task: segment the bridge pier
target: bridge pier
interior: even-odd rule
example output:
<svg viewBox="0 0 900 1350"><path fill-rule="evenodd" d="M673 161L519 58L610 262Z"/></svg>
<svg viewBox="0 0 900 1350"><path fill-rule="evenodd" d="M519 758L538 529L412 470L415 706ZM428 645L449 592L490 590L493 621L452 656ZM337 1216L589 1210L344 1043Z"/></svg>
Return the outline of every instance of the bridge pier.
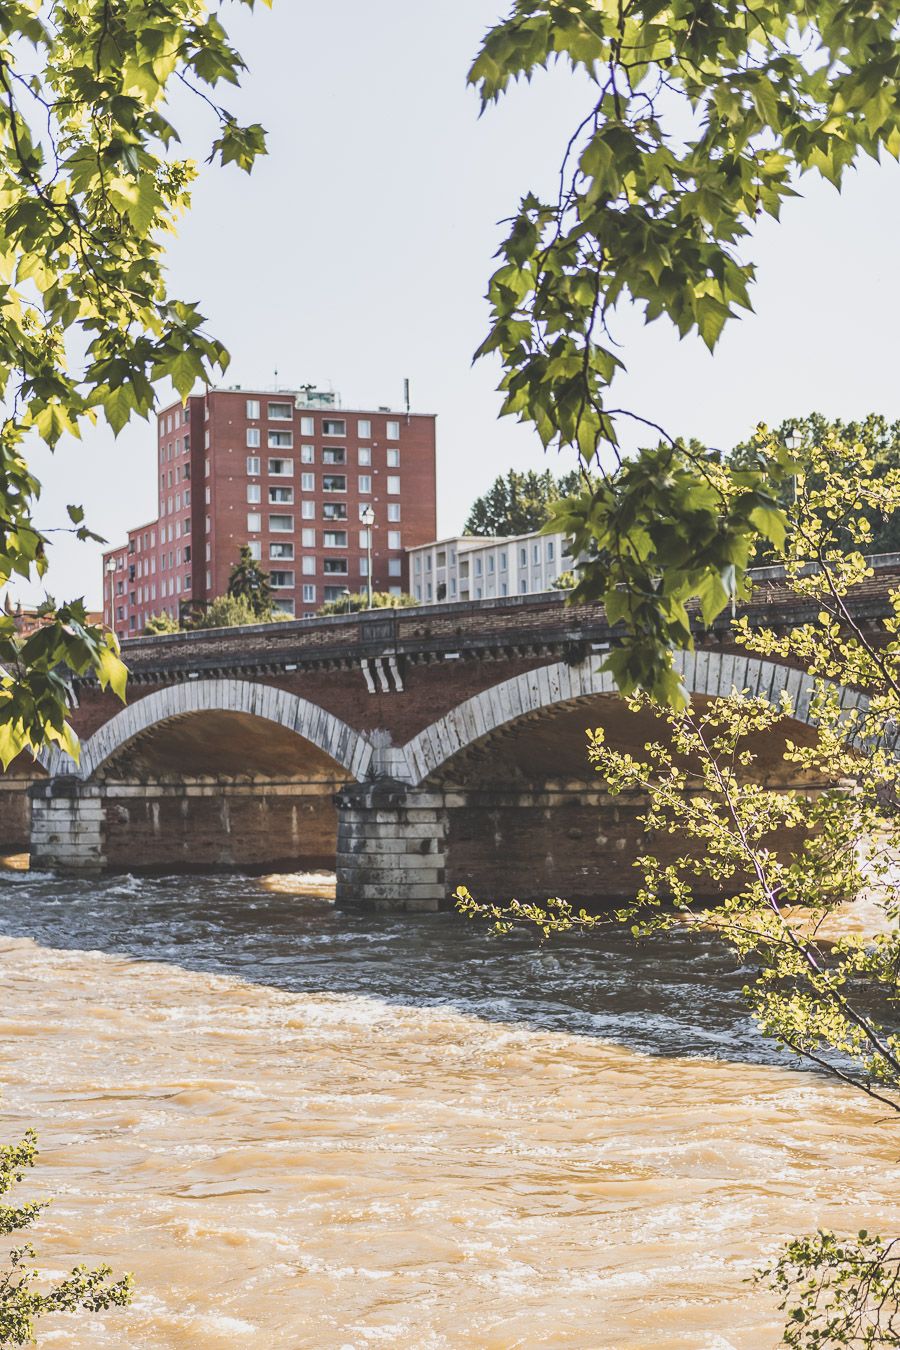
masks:
<svg viewBox="0 0 900 1350"><path fill-rule="evenodd" d="M98 873L105 869L104 848L105 804L99 787L71 777L61 777L33 783L28 791L31 799L31 818L30 845L32 869L85 873Z"/></svg>
<svg viewBox="0 0 900 1350"><path fill-rule="evenodd" d="M384 779L346 787L338 794L337 905L346 908L358 908L378 912L435 912L446 900L446 843L448 826L443 793L410 787L394 780Z"/></svg>

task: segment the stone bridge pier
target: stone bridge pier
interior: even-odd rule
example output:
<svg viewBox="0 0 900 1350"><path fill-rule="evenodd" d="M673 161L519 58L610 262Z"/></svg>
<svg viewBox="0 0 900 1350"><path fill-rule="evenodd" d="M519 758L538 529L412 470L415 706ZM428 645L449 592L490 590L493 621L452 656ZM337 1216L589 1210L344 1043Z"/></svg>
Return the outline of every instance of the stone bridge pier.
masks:
<svg viewBox="0 0 900 1350"><path fill-rule="evenodd" d="M337 796L338 818L336 869L336 902L343 907L357 906L375 911L427 912L442 908L448 897L447 854L448 817L443 793L410 786L396 780L385 779L369 784L356 785L343 789Z"/></svg>

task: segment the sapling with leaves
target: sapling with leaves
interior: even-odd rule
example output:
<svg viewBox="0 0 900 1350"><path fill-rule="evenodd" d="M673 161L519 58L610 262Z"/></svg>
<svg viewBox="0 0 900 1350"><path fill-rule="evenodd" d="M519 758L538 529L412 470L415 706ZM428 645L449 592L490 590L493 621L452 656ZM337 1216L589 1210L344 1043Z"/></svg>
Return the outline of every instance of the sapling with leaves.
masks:
<svg viewBox="0 0 900 1350"><path fill-rule="evenodd" d="M560 898L534 904L473 898L464 888L456 892L459 909L504 931L515 925L534 926L544 938L610 923L628 926L638 940L678 930L713 930L752 974L742 992L763 1036L876 1101L881 1129L891 1128L900 1113L900 702L900 590L891 597L892 615L877 629L856 622L850 593L873 575L864 555L872 536L872 508L887 517L900 510L900 471L877 469L867 447L830 436L805 451L781 547L786 583L816 616L813 621L779 633L738 618L733 635L747 652L804 667L811 677L810 727L799 733L796 704L785 694L775 702L736 689L728 696L673 708L637 695L630 706L655 715L657 732L634 754L614 749L599 729L589 734L587 755L613 795L628 794L642 803L641 817L651 839L665 839L665 860L650 850L636 862L635 898L612 915L596 916ZM845 1240L822 1233L795 1241L762 1276L778 1290L789 1317L784 1343L798 1347L890 1345L899 1319L896 1242L862 1236ZM866 932L848 931L847 908L864 893L879 918ZM760 765L760 749L780 739L783 774ZM769 451L769 435L761 428L753 447L762 460Z"/></svg>
<svg viewBox="0 0 900 1350"><path fill-rule="evenodd" d="M0 1267L0 1347L34 1344L36 1323L45 1316L57 1313L94 1312L125 1306L131 1301L132 1281L130 1275L116 1280L106 1265L91 1269L80 1264L68 1276L47 1288L33 1264L34 1248L26 1243L11 1250L6 1268ZM39 1202L7 1203L9 1193L35 1164L37 1151L35 1134L30 1130L18 1144L0 1147L0 1239L19 1234L31 1228L47 1204Z"/></svg>

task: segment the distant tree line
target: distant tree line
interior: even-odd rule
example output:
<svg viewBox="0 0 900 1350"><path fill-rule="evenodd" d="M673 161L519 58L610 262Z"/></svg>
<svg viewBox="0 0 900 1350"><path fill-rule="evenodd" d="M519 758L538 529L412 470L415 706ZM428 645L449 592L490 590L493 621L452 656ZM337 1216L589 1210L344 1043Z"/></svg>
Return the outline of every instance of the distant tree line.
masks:
<svg viewBox="0 0 900 1350"><path fill-rule="evenodd" d="M556 477L549 469L542 472L511 470L497 477L489 489L472 503L463 530L466 535L511 536L542 529L552 517L555 506L564 499L585 490L586 477L575 471ZM859 421L830 420L817 411L802 417L785 419L771 435L782 447L802 453L830 438L836 443L863 445L873 478L882 478L888 471L900 468L900 420L889 421L884 415L871 413ZM869 505L864 509L872 534L871 553L900 552L900 514L886 514L878 505ZM757 438L741 442L721 457L733 469L757 467ZM781 505L789 507L794 487L789 479L778 488ZM772 557L771 546L761 537L757 549L757 562ZM857 468L848 463L847 474L857 474ZM810 481L809 487L814 490L819 485Z"/></svg>

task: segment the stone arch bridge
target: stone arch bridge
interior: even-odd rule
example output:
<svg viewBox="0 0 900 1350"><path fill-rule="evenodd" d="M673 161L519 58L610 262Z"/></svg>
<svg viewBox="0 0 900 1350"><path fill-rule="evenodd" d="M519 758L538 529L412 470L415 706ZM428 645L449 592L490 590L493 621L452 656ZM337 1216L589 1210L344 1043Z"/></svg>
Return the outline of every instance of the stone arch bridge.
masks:
<svg viewBox="0 0 900 1350"><path fill-rule="evenodd" d="M127 707L89 680L75 686L73 721L83 744L79 763L56 751L35 764L18 761L0 781L0 843L8 852L28 850L35 868L86 871L336 868L339 903L412 911L438 909L461 882L482 893L538 899L552 893L587 902L629 894L633 885L632 858L643 849L638 803L610 798L586 761L585 732L600 724L615 745L640 747L651 729L644 714L630 714L599 667L611 636L601 609L567 606L553 594L130 640L123 653L131 672ZM786 688L795 698L794 739L808 719L811 682L801 671L744 656L730 646L729 623L724 620L697 634L697 650L681 659L687 686L701 700L728 694L733 687L774 695ZM773 570L756 574L750 619L783 627L810 618ZM859 621L876 627L889 612L888 591L900 582L900 557L889 556L852 598ZM759 770L774 780L785 773L779 742L760 747Z"/></svg>

